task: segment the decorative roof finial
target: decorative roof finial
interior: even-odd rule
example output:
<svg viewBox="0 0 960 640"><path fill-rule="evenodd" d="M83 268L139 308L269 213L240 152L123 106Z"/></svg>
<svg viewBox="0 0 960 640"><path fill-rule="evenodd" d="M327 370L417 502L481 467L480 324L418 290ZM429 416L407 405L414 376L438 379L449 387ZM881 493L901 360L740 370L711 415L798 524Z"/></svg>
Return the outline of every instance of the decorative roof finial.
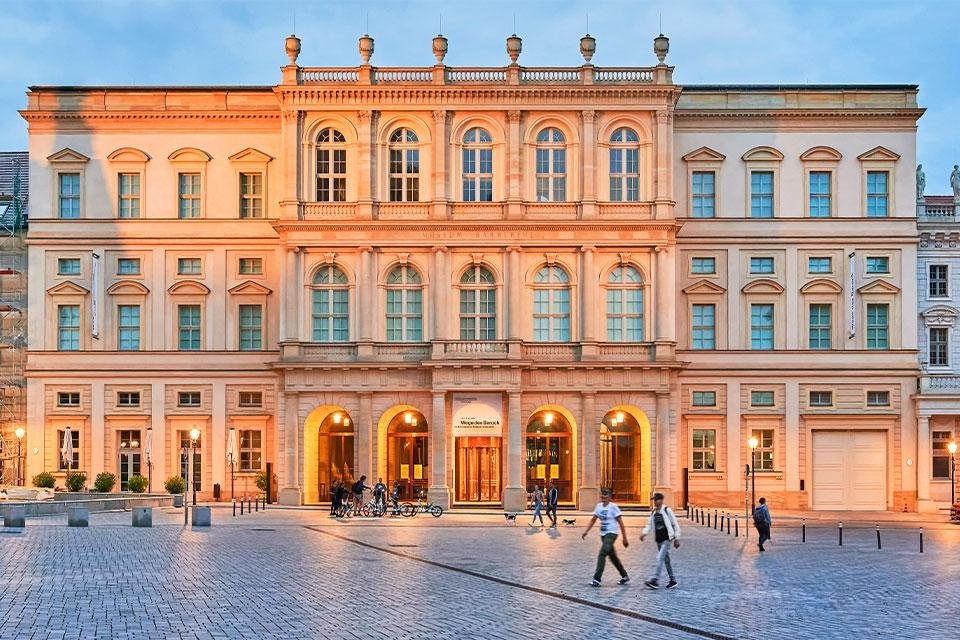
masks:
<svg viewBox="0 0 960 640"><path fill-rule="evenodd" d="M285 41L285 51L289 58L291 65L295 65L298 57L301 51L301 40L294 34L290 34Z"/></svg>
<svg viewBox="0 0 960 640"><path fill-rule="evenodd" d="M359 38L359 51L363 65L369 65L370 59L374 52L374 39L366 33Z"/></svg>
<svg viewBox="0 0 960 640"><path fill-rule="evenodd" d="M587 65L591 64L592 58L596 51L596 39L588 33L580 39L580 51Z"/></svg>
<svg viewBox="0 0 960 640"><path fill-rule="evenodd" d="M654 46L653 50L657 57L661 66L665 64L665 59L669 51L669 38L661 33L656 37L654 39Z"/></svg>
<svg viewBox="0 0 960 640"><path fill-rule="evenodd" d="M448 39L441 34L443 33L438 33L438 35L432 39L432 50L438 64L442 64L445 56L448 50Z"/></svg>
<svg viewBox="0 0 960 640"><path fill-rule="evenodd" d="M522 39L514 33L506 39L506 50L510 58L512 64L516 64L519 56L522 50Z"/></svg>

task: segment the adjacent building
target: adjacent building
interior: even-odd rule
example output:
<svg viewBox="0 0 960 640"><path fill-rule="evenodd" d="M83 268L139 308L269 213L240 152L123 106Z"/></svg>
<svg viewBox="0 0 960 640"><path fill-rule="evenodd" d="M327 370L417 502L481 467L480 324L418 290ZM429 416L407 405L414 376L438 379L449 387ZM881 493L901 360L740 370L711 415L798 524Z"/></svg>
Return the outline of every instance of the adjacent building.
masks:
<svg viewBox="0 0 960 640"><path fill-rule="evenodd" d="M199 429L194 481L203 495L230 484L227 444L235 439L236 486L252 489L252 476L271 462L285 504L325 502L334 481L367 475L446 504L496 504L520 510L534 485L555 482L563 503L590 506L603 486L612 486L619 502L646 505L653 489L702 503L741 507L747 499L745 465L754 468L757 492L789 507L915 510L924 467L919 461L914 399L917 376L915 166L916 86L679 86L666 62L667 38L654 39L659 63L645 68L592 66L594 39L581 39L584 65L544 68L520 66L521 38L507 38L510 65L492 68L445 67L446 38L433 39L433 67L372 67L373 38L360 38L361 65L352 69L298 67L299 40L290 36L280 84L268 87L31 87L23 116L29 123L32 203L30 307L28 472L60 468L59 443L70 426L77 469L118 472L122 486L135 473L184 476L191 429Z"/></svg>

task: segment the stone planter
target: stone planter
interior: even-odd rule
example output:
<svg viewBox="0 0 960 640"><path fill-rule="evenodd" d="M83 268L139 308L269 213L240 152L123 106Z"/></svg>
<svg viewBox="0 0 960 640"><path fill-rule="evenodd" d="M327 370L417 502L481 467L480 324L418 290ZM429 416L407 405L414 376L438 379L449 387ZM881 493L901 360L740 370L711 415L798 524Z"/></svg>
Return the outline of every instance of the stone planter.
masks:
<svg viewBox="0 0 960 640"><path fill-rule="evenodd" d="M152 507L137 507L132 510L132 527L152 527Z"/></svg>
<svg viewBox="0 0 960 640"><path fill-rule="evenodd" d="M301 42L299 38L293 34L292 34L285 39L285 51L288 56L291 65L295 65L298 57L301 51Z"/></svg>
<svg viewBox="0 0 960 640"><path fill-rule="evenodd" d="M89 509L81 507L73 507L68 510L68 527L89 527Z"/></svg>
<svg viewBox="0 0 960 640"><path fill-rule="evenodd" d="M25 528L25 507L21 506L9 506L4 511L4 527L13 528Z"/></svg>
<svg viewBox="0 0 960 640"><path fill-rule="evenodd" d="M211 527L211 508L206 506L198 506L192 508L191 524L195 527Z"/></svg>
<svg viewBox="0 0 960 640"><path fill-rule="evenodd" d="M591 63L592 58L596 51L596 39L588 34L587 34L580 39L580 51L587 65Z"/></svg>
<svg viewBox="0 0 960 640"><path fill-rule="evenodd" d="M173 506L176 508L182 508L184 505L184 496L181 494L175 494L171 497L173 497Z"/></svg>

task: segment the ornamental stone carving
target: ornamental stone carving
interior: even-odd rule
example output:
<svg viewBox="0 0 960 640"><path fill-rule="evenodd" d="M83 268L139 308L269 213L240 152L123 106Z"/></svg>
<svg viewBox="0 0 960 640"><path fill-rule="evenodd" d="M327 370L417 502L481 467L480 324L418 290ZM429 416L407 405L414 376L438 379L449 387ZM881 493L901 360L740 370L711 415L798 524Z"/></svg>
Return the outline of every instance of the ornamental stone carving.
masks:
<svg viewBox="0 0 960 640"><path fill-rule="evenodd" d="M367 34L365 34L359 38L359 44L358 48L362 61L362 65L369 65L370 59L374 52L374 39Z"/></svg>
<svg viewBox="0 0 960 640"><path fill-rule="evenodd" d="M301 40L294 34L290 34L285 41L285 51L289 58L291 65L295 65L298 57L301 51Z"/></svg>
<svg viewBox="0 0 960 640"><path fill-rule="evenodd" d="M445 56L448 50L448 39L441 34L438 34L432 41L432 50L438 64L442 64Z"/></svg>
<svg viewBox="0 0 960 640"><path fill-rule="evenodd" d="M517 61L522 50L522 39L515 34L513 34L506 39L506 50L511 61L511 64L517 64Z"/></svg>
<svg viewBox="0 0 960 640"><path fill-rule="evenodd" d="M922 164L918 164L916 171L916 191L918 199L922 199L925 190L926 182L925 174L922 169Z"/></svg>
<svg viewBox="0 0 960 640"><path fill-rule="evenodd" d="M952 172L950 176L950 183L955 201L960 201L960 166L955 164Z"/></svg>
<svg viewBox="0 0 960 640"><path fill-rule="evenodd" d="M522 112L518 110L508 110L507 113L508 122L511 124L518 124L520 121Z"/></svg>

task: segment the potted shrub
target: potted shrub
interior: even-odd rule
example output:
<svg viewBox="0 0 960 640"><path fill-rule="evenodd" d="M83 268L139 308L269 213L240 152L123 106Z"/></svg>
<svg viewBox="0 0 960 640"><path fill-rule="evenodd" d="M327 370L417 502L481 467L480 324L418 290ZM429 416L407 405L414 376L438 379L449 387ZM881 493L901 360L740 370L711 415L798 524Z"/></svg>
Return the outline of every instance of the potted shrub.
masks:
<svg viewBox="0 0 960 640"><path fill-rule="evenodd" d="M185 480L180 475L176 475L170 477L165 483L165 488L167 492L173 495L173 505L176 507L183 507L184 498L183 494L185 490L186 486Z"/></svg>
<svg viewBox="0 0 960 640"><path fill-rule="evenodd" d="M128 481L128 489L134 493L143 493L146 491L148 483L148 479L142 475L136 474L131 477Z"/></svg>
<svg viewBox="0 0 960 640"><path fill-rule="evenodd" d="M267 477L266 472L261 470L262 471L257 472L255 479L255 483L257 487L261 491L265 492L267 489Z"/></svg>
<svg viewBox="0 0 960 640"><path fill-rule="evenodd" d="M116 483L116 478L115 474L108 472L103 472L98 474L94 482L94 488L96 492L103 493L107 493L111 492Z"/></svg>
<svg viewBox="0 0 960 640"><path fill-rule="evenodd" d="M55 479L52 473L44 471L33 477L32 483L34 487L52 489L55 487Z"/></svg>
<svg viewBox="0 0 960 640"><path fill-rule="evenodd" d="M86 488L87 475L81 471L76 471L74 472L69 472L66 477L65 484L70 492L80 492Z"/></svg>

